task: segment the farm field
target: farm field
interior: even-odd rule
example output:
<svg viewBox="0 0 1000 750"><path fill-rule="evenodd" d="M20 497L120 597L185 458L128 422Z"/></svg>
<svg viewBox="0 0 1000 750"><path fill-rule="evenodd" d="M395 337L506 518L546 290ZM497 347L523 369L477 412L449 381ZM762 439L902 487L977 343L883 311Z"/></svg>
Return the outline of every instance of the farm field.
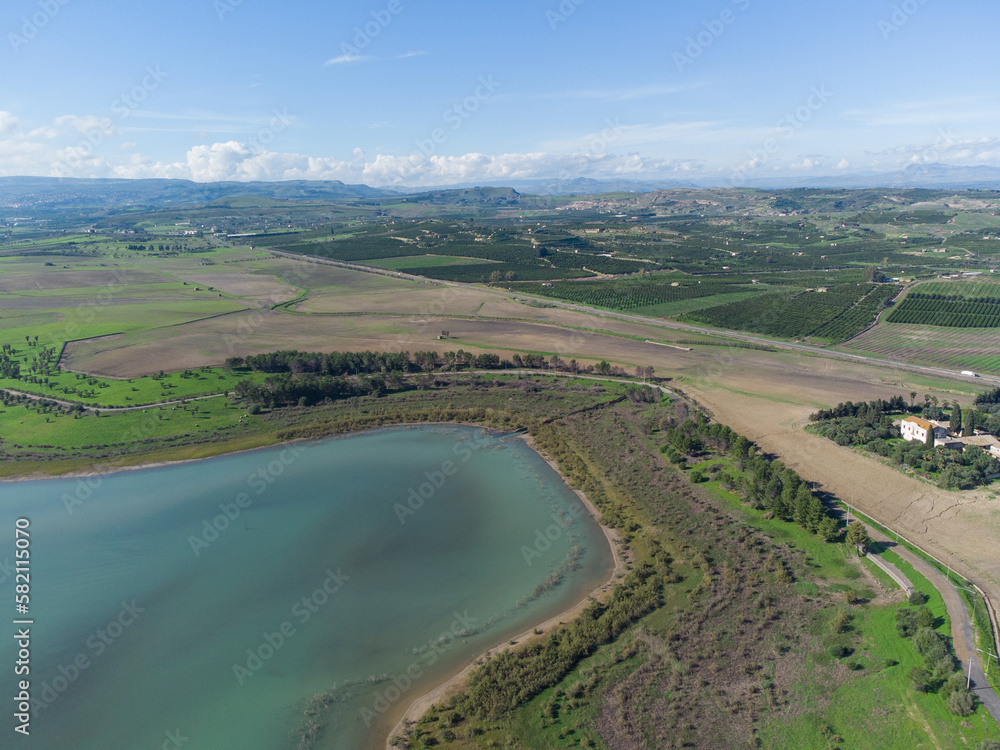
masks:
<svg viewBox="0 0 1000 750"><path fill-rule="evenodd" d="M773 293L689 314L682 318L685 322L704 323L722 328L741 330L788 339L811 339L822 342L837 342L851 337L875 321L876 317L902 288L896 285L847 283L796 293Z"/></svg>
<svg viewBox="0 0 1000 750"><path fill-rule="evenodd" d="M927 325L966 328L994 328L1000 326L1000 284L992 280L961 280L957 281L922 283L912 289L886 319L890 323Z"/></svg>
<svg viewBox="0 0 1000 750"><path fill-rule="evenodd" d="M444 256L428 254L423 256L396 258L389 258L363 261L362 264L389 270L400 270L405 269L409 271L426 268L476 264L482 264L484 260L476 258Z"/></svg>
<svg viewBox="0 0 1000 750"><path fill-rule="evenodd" d="M1000 328L960 328L905 324L885 322L842 344L840 348L847 351L865 354L893 361L902 361L941 367L956 371L968 370L986 374L1000 375Z"/></svg>

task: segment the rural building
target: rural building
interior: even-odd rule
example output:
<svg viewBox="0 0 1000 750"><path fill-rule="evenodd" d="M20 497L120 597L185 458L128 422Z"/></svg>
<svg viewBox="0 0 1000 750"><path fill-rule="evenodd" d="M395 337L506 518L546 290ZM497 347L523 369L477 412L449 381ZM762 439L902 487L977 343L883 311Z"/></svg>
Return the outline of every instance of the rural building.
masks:
<svg viewBox="0 0 1000 750"><path fill-rule="evenodd" d="M986 434L982 435L971 436L963 439L964 446L976 445L993 456L1000 458L1000 440L991 435Z"/></svg>
<svg viewBox="0 0 1000 750"><path fill-rule="evenodd" d="M925 442L927 437L928 430L933 430L935 440L944 440L947 436L947 429L919 417L910 416L903 419L900 424L901 435L905 440Z"/></svg>

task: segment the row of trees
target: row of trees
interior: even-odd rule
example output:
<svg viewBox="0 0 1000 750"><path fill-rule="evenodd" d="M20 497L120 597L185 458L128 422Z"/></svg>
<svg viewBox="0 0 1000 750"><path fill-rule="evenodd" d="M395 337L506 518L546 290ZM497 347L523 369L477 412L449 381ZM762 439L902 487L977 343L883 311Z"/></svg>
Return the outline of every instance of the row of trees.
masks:
<svg viewBox="0 0 1000 750"><path fill-rule="evenodd" d="M261 383L248 378L238 381L234 387L235 396L257 406L269 408L291 405L307 406L328 399L334 400L353 396L376 395L411 387L428 387L433 381L429 374L436 371L533 369L580 373L596 373L612 376L627 376L626 371L603 360L597 365L582 366L574 360L566 361L554 354L549 360L537 353L515 354L508 361L493 353L475 354L461 350L441 354L431 351L413 353L350 352L313 353L284 350L275 352L227 359L225 365L232 371L241 370L269 373ZM648 379L654 375L653 367L636 367L635 376ZM413 381L405 376L422 372L424 378Z"/></svg>
<svg viewBox="0 0 1000 750"><path fill-rule="evenodd" d="M956 670L955 660L944 637L934 629L934 616L925 606L915 610L907 607L897 610L895 617L896 629L900 636L910 639L915 650L923 657L925 666L912 668L909 675L913 688L919 692L936 692L942 697L951 712L960 716L969 716L976 710L975 696L966 688L966 679L962 672ZM926 596L917 590L911 595L910 604L926 602Z"/></svg>
<svg viewBox="0 0 1000 750"><path fill-rule="evenodd" d="M686 419L677 426L667 428L665 432L667 441L663 451L672 462L679 463L688 455L696 455L707 449L734 456L740 472L723 474L722 481L740 495L744 502L758 509L767 510L774 518L793 523L832 542L840 537L840 530L838 522L800 476L781 462L759 452L754 444L725 425L710 423L703 413L697 412L693 419Z"/></svg>

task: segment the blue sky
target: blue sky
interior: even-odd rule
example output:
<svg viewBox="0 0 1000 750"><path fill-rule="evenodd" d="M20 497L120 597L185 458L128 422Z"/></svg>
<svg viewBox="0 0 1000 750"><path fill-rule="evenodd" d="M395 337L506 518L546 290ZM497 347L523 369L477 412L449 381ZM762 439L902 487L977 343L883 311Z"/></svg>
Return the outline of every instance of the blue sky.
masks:
<svg viewBox="0 0 1000 750"><path fill-rule="evenodd" d="M720 180L887 171L922 162L1000 166L1000 105L994 55L1000 7L985 0L841 0L837 3L767 0L670 2L589 0L507 0L502 3L402 0L270 3L263 0L190 0L145 4L115 0L7 0L0 12L0 175L179 177L191 179L334 179L378 185L433 185L549 177L712 178Z"/></svg>

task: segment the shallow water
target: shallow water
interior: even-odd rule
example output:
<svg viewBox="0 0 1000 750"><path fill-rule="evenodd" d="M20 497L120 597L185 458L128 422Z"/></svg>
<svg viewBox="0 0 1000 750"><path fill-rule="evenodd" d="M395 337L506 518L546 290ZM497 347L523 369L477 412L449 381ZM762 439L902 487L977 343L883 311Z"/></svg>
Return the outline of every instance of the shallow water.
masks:
<svg viewBox="0 0 1000 750"><path fill-rule="evenodd" d="M386 430L90 479L48 480L0 484L0 563L14 562L14 521L23 516L31 522L31 694L35 707L28 740L14 733L16 634L13 577L0 565L0 609L10 634L0 641L0 671L8 701L0 721L4 746L114 750L171 747L193 750L297 748L312 724L317 748L381 747L395 714L476 654L575 603L610 571L611 555L599 529L555 472L520 440L501 441L474 428L437 426Z"/></svg>

